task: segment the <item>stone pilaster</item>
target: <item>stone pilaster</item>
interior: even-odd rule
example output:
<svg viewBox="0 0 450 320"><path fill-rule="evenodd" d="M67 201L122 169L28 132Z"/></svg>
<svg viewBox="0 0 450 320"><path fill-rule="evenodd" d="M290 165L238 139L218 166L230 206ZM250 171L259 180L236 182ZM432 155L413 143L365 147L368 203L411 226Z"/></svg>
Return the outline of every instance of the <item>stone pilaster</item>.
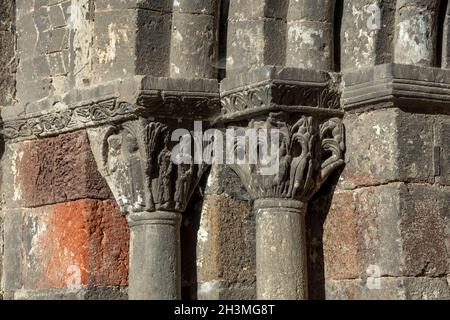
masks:
<svg viewBox="0 0 450 320"><path fill-rule="evenodd" d="M278 158L279 164L275 171L266 175L262 173L263 164L239 164L233 165L234 170L238 173L255 203L254 208L256 212L256 240L257 298L262 299L307 299L307 290L305 227L305 210L308 202L332 172L343 164L344 144L344 129L341 121L342 113L339 102L339 92L335 76L329 73L287 68L277 68L265 67L255 72L224 80L221 85L223 113L221 119L229 128L242 129L277 129L280 133Z"/></svg>

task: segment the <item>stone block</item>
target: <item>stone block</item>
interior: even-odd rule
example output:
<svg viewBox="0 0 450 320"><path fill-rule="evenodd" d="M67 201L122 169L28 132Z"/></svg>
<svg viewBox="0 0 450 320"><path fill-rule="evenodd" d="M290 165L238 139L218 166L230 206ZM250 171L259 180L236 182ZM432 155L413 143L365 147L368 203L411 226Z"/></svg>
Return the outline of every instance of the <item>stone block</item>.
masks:
<svg viewBox="0 0 450 320"><path fill-rule="evenodd" d="M222 165L213 165L210 172L208 176L207 183L205 190L205 195L225 195L237 200L250 201L250 197L247 192L245 188L237 174L228 166Z"/></svg>
<svg viewBox="0 0 450 320"><path fill-rule="evenodd" d="M364 277L368 273L375 272L381 275L394 276L398 276L402 274L403 259L402 252L401 232L398 226L401 215L400 200L404 185L400 183L394 183L382 186L359 189L355 191L354 198L356 212L358 219L358 258L359 274Z"/></svg>
<svg viewBox="0 0 450 320"><path fill-rule="evenodd" d="M403 275L414 277L418 276L435 277L445 276L450 273L450 188L441 188L427 185L411 184L407 184L402 190L400 201L401 213L401 220L397 227L400 228L403 254L402 265Z"/></svg>
<svg viewBox="0 0 450 320"><path fill-rule="evenodd" d="M96 0L95 7L97 11L116 10L133 9L140 8L152 10L157 11L162 11L167 12L171 11L173 1L169 0L129 0L125 1L121 0Z"/></svg>
<svg viewBox="0 0 450 320"><path fill-rule="evenodd" d="M252 20L265 17L269 18L273 18L286 19L287 10L288 6L288 1L284 0L237 0L230 2L230 7L229 11L231 20Z"/></svg>
<svg viewBox="0 0 450 320"><path fill-rule="evenodd" d="M233 284L226 281L212 280L212 281L201 283L199 284L198 289L197 296L198 300L254 300L256 297L256 293L255 288L251 286L247 287L239 284Z"/></svg>
<svg viewBox="0 0 450 320"><path fill-rule="evenodd" d="M319 1L307 1L301 0L290 4L292 5L289 6L288 20L294 20L301 21L301 20L326 22L330 22L328 19L333 16L334 10L334 5L335 1L331 0Z"/></svg>
<svg viewBox="0 0 450 320"><path fill-rule="evenodd" d="M265 65L283 65L285 58L285 34L286 26L284 21L269 19L262 19L247 21L237 21L229 22L227 56L227 69L231 73L238 73L244 71L253 71Z"/></svg>
<svg viewBox="0 0 450 320"><path fill-rule="evenodd" d="M173 1L173 12L186 13L192 14L211 15L216 15L217 11L219 7L218 6L220 1L216 0L194 0L190 1Z"/></svg>
<svg viewBox="0 0 450 320"><path fill-rule="evenodd" d="M431 186L416 184L393 183L388 185L360 189L356 190L354 195L358 224L358 255L359 273L361 277L369 273L376 273L381 276L398 277L442 277L449 273L449 219L448 215L449 197L449 190Z"/></svg>
<svg viewBox="0 0 450 320"><path fill-rule="evenodd" d="M119 78L129 77L137 75L167 76L169 71L170 45L170 38L171 30L170 24L171 16L157 12L137 9L96 13L94 33L94 68L97 83Z"/></svg>
<svg viewBox="0 0 450 320"><path fill-rule="evenodd" d="M185 14L174 14L172 18L172 28L171 49L170 54L171 58L170 73L172 77L179 78L214 78L217 73L217 67L216 63L218 54L216 37L217 33L215 29L216 20L215 16L199 14L197 15Z"/></svg>
<svg viewBox="0 0 450 320"><path fill-rule="evenodd" d="M393 278L382 278L378 279L376 288L371 285L367 286L365 281L360 281L357 290L357 299L368 300L436 300L440 299L445 300L449 299L450 295L450 288L446 278L411 277L395 277Z"/></svg>
<svg viewBox="0 0 450 320"><path fill-rule="evenodd" d="M32 290L21 289L14 293L14 299L17 300L127 300L128 297L126 288L110 286L83 286L79 288L71 289L64 288L62 289L54 289Z"/></svg>
<svg viewBox="0 0 450 320"><path fill-rule="evenodd" d="M437 166L437 170L435 172L437 179L440 184L450 186L450 120L441 116L436 117L437 124L436 127L436 146L434 156L435 154L435 165Z"/></svg>
<svg viewBox="0 0 450 320"><path fill-rule="evenodd" d="M3 253L2 276L2 290L6 299L10 298L13 294L14 291L22 287L22 263L21 259L22 243L23 243L22 239L23 211L19 209L11 210L7 210L3 209L3 233Z"/></svg>
<svg viewBox="0 0 450 320"><path fill-rule="evenodd" d="M202 214L197 239L197 274L198 282L204 283L215 280L224 280L231 283L239 283L248 286L254 286L255 280L255 250L254 217L250 206L248 202L235 200L223 195L219 196L208 195L204 200Z"/></svg>
<svg viewBox="0 0 450 320"><path fill-rule="evenodd" d="M344 123L346 130L346 165L340 180L340 187L344 189L353 189L359 187L383 184L395 181L422 182L434 183L433 146L433 123L431 117L421 114L413 114L394 109L385 109L359 114L347 114L344 119Z"/></svg>
<svg viewBox="0 0 450 320"><path fill-rule="evenodd" d="M7 202L11 201L10 205L15 206L21 203L24 207L34 207L85 198L104 199L112 198L109 188L98 170L87 139L87 134L83 131L60 135L55 137L29 141L10 146L10 152L8 168L12 168L12 176L8 179L14 184L6 186Z"/></svg>
<svg viewBox="0 0 450 320"><path fill-rule="evenodd" d="M323 247L325 278L328 280L335 280L354 279L358 277L358 246L357 219L355 207L355 203L353 197L353 192L348 191L336 192L333 197L329 212L326 218L323 228Z"/></svg>
<svg viewBox="0 0 450 320"><path fill-rule="evenodd" d="M357 299L357 291L358 281L357 279L345 280L337 280L327 279L325 283L325 296L326 300L352 300Z"/></svg>
<svg viewBox="0 0 450 320"><path fill-rule="evenodd" d="M22 273L23 289L77 288L83 285L94 285L123 286L127 285L128 271L128 251L129 231L127 223L113 200L98 201L94 200L81 200L27 210L22 221L16 228L21 228L23 236L23 259L19 269Z"/></svg>
<svg viewBox="0 0 450 320"><path fill-rule="evenodd" d="M49 6L48 10L52 28L56 28L66 26L67 22L65 18L65 15L61 6L59 5Z"/></svg>

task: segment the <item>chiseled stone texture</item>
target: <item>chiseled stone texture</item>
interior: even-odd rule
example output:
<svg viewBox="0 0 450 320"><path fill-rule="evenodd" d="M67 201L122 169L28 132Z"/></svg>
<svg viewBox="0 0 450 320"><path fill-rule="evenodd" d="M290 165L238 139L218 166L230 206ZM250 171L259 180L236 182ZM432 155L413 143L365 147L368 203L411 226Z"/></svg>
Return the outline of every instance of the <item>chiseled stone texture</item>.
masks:
<svg viewBox="0 0 450 320"><path fill-rule="evenodd" d="M357 218L355 210L355 204L353 200L353 193L348 191L336 192L333 196L330 211L323 225L324 232L323 237L324 263L325 278L337 280L340 279L353 279L358 277L358 247L357 224Z"/></svg>
<svg viewBox="0 0 450 320"><path fill-rule="evenodd" d="M234 172L229 168L221 166L213 166L207 181L196 234L197 238L196 258L197 280L198 284L197 299L254 299L256 294L255 237L255 218L246 194L241 183Z"/></svg>
<svg viewBox="0 0 450 320"><path fill-rule="evenodd" d="M286 58L286 20L288 5L287 0L238 0L230 2L228 22L227 57L227 72L232 73L238 73L244 70L254 70L259 67L266 65L284 65Z"/></svg>
<svg viewBox="0 0 450 320"><path fill-rule="evenodd" d="M373 0L343 0L342 21L340 41L341 70L359 69L380 64L392 62L393 58L395 20L395 1ZM377 21L377 12L373 11L378 7L380 9L379 14L380 21ZM381 22L381 29L376 23Z"/></svg>
<svg viewBox="0 0 450 320"><path fill-rule="evenodd" d="M437 181L443 185L450 186L450 117L436 116L437 120L436 121L435 137L436 141L435 152L435 164L437 160L438 166L438 170L435 170L435 174L437 175Z"/></svg>
<svg viewBox="0 0 450 320"><path fill-rule="evenodd" d="M128 300L127 290L126 288L114 286L83 286L79 288L69 289L55 289L33 290L28 290L22 289L15 292L14 297L15 300Z"/></svg>
<svg viewBox="0 0 450 320"><path fill-rule="evenodd" d="M13 103L15 96L15 75L16 71L15 48L16 44L15 25L15 0L4 0L0 2L0 47L2 48L0 56L0 70L2 71L0 75L0 105L7 105Z"/></svg>
<svg viewBox="0 0 450 320"><path fill-rule="evenodd" d="M93 48L94 52L93 65L95 77L95 84L135 75L169 76L171 25L171 14L168 5L168 1L113 1L98 1L96 5Z"/></svg>
<svg viewBox="0 0 450 320"><path fill-rule="evenodd" d="M450 297L450 289L447 278L443 277L438 278L420 277L394 277L392 278L380 278L376 288L367 285L367 281L359 279L347 280L328 280L326 286L326 300L345 300L349 299L366 300L448 300Z"/></svg>
<svg viewBox="0 0 450 320"><path fill-rule="evenodd" d="M93 16L92 7L89 0L64 0L60 1L44 0L16 0L17 10L17 55L18 59L17 80L17 100L24 105L30 102L44 98L50 95L58 95L63 94L75 86L82 87L91 84L90 80L92 52L92 38Z"/></svg>
<svg viewBox="0 0 450 320"><path fill-rule="evenodd" d="M83 286L126 286L128 282L128 254L129 230L126 220L113 200L81 200L32 209L12 210L6 213L5 256L4 272L6 275L4 285L5 292L11 293L19 289L30 290L42 290L59 288L74 289L79 289Z"/></svg>
<svg viewBox="0 0 450 320"><path fill-rule="evenodd" d="M344 119L344 124L346 128L346 144L347 148L345 169L342 174L339 187L343 189L352 189L360 187L384 184L391 182L400 181L434 183L435 174L433 156L434 152L433 129L434 122L432 116L424 114L412 114L395 108L372 111L360 114L347 114Z"/></svg>
<svg viewBox="0 0 450 320"><path fill-rule="evenodd" d="M450 273L450 222L448 209L450 200L450 188L436 185L408 183L392 183L386 185L362 188L352 191L338 191L334 194L324 226L323 243L326 285L326 298L337 299L344 298L354 298L381 299L385 298L402 299L439 299L448 297L450 288L446 280ZM382 289L374 289L365 285L371 276L381 280ZM356 280L364 284L356 288ZM341 230L336 230L336 226Z"/></svg>
<svg viewBox="0 0 450 320"><path fill-rule="evenodd" d="M7 146L7 154L4 160L6 162L4 168L11 168L4 176L4 185L5 199L9 207L21 206L26 207L35 207L85 198L104 199L112 198L109 188L98 170L87 139L86 131L80 131L72 133L64 134L55 137L28 141Z"/></svg>
<svg viewBox="0 0 450 320"><path fill-rule="evenodd" d="M252 220L252 212L251 208L247 202L238 201L225 196L218 195L216 196L206 196L203 205L202 217L198 234L198 253L197 257L198 277L199 284L215 280L225 280L231 283L243 283L250 287L254 285L253 281L255 280L254 260L255 256L253 245L255 245L251 228L254 227Z"/></svg>

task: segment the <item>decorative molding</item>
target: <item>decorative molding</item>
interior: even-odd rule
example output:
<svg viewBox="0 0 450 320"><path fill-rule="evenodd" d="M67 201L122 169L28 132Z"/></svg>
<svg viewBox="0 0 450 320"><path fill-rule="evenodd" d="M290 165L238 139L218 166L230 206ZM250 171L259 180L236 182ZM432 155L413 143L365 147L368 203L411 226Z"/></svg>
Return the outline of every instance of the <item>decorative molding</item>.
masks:
<svg viewBox="0 0 450 320"><path fill-rule="evenodd" d="M343 106L346 111L358 112L373 109L391 107L403 107L423 110L440 109L450 113L450 70L446 70L428 67L417 67L394 64L385 64L347 74L344 75L345 88L343 94Z"/></svg>
<svg viewBox="0 0 450 320"><path fill-rule="evenodd" d="M340 108L340 94L337 89L331 87L326 83L319 83L298 82L274 80L254 85L228 91L223 93L221 98L222 108L222 115L221 120L225 122L230 122L236 120L256 114L276 111L287 110L291 112L308 113L318 113L334 115L342 115Z"/></svg>
<svg viewBox="0 0 450 320"><path fill-rule="evenodd" d="M146 113L150 115L158 115L158 117L172 118L195 119L210 120L216 117L220 111L220 101L218 93L206 93L165 91L165 92L154 90L145 90L140 93L137 102L137 106L142 106L146 108Z"/></svg>
<svg viewBox="0 0 450 320"><path fill-rule="evenodd" d="M4 121L2 132L4 140L21 141L56 135L67 132L113 123L123 122L131 119L135 119L141 116L148 117L179 119L197 119L213 121L220 111L219 93L183 92L166 92L162 90L142 90L135 101L123 101L118 97L96 100L63 110L56 110L34 115L28 117L8 120Z"/></svg>
<svg viewBox="0 0 450 320"><path fill-rule="evenodd" d="M42 114L27 118L7 121L3 123L2 133L5 140L21 140L49 136L105 123L120 120L128 119L137 113L138 108L126 102L117 100L119 98L111 98L109 99L101 100L69 109Z"/></svg>

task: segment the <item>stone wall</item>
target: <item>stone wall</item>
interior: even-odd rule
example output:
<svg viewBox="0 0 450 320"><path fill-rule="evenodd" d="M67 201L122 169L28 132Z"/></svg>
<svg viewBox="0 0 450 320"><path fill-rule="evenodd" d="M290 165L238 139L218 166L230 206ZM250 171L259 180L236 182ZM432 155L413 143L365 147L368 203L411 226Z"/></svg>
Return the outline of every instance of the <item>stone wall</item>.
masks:
<svg viewBox="0 0 450 320"><path fill-rule="evenodd" d="M2 53L0 56L0 68L1 72L0 81L0 106L12 104L15 100L15 83L16 65L15 54L16 42L15 13L16 15L15 6L15 0L3 1L0 5L0 42L2 49Z"/></svg>
<svg viewBox="0 0 450 320"><path fill-rule="evenodd" d="M267 298L354 299L450 299L449 277L450 273L450 72L448 68L448 1L334 0L175 0L7 0L0 2L0 98L2 126L0 256L1 294L4 299L122 299L126 298L243 299ZM281 128L286 135L283 173L266 179L245 166L222 165L185 167L166 162L173 149L165 135L180 127L192 130L193 120L202 120L205 128ZM152 259L155 252L165 259Z"/></svg>

